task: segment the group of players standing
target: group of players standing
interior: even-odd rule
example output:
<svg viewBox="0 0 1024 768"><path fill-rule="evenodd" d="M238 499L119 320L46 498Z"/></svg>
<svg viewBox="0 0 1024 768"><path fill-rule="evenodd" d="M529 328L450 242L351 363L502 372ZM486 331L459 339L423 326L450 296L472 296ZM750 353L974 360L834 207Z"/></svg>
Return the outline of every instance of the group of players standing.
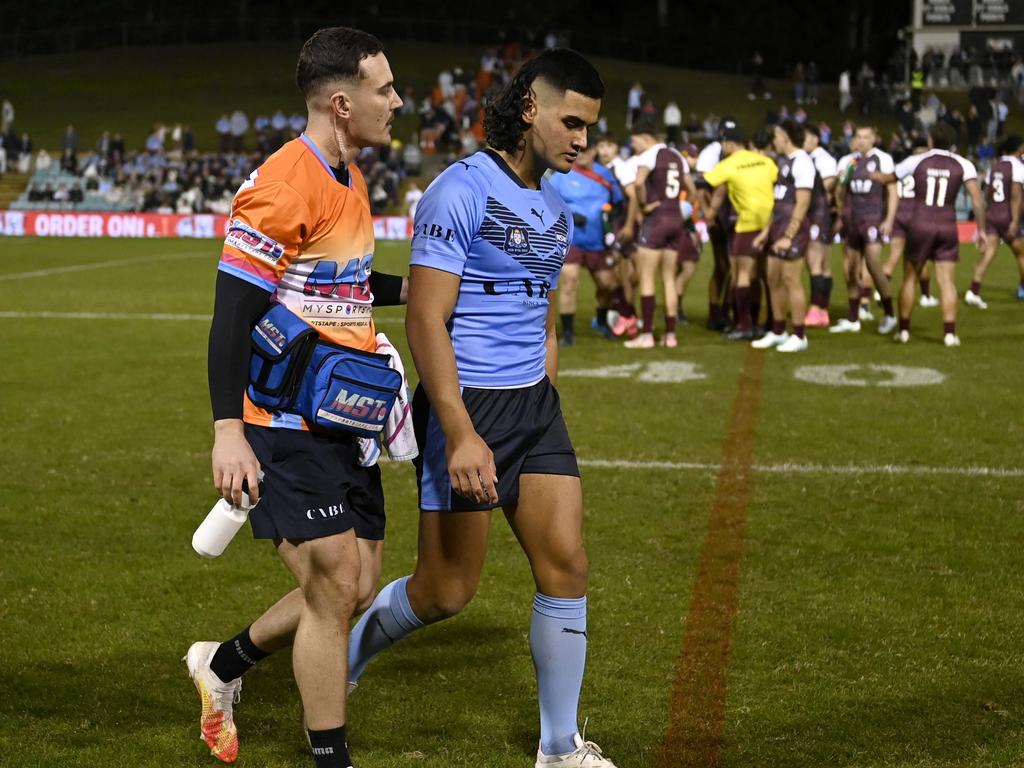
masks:
<svg viewBox="0 0 1024 768"><path fill-rule="evenodd" d="M856 128L849 153L837 161L822 145L816 125L786 120L749 138L733 118L723 119L719 135L694 158L659 140L651 123L637 122L630 135L632 155L624 160L612 135L595 136L571 172L555 182L574 214L578 228L563 273L561 303L562 345L572 345L580 266L587 265L597 286L597 311L591 327L610 338L627 336L627 348L654 348L656 284L660 276L664 291L665 329L660 345L675 348L683 298L701 253L693 206L702 212L715 262L709 284L708 328L757 347L791 353L808 349L807 326L828 327L831 333L857 333L873 315L869 304L873 293L884 314L876 330L906 344L918 286L920 307L941 306L944 345L958 347L955 267L960 255L956 202L962 186L971 197L981 253L965 303L984 309L980 285L1001 241L1009 244L1017 258L1022 282L1017 297L1024 300L1024 239L1021 229L1024 138L1007 137L987 174L984 197L974 164L954 152L955 132L938 123L900 164L878 147L877 131L869 125ZM837 236L843 240L848 313L833 324L828 313L833 285L830 248ZM897 301L890 283L901 259L905 264ZM810 305L802 276L805 263L810 275ZM941 301L931 295L932 272L939 284ZM889 259L882 261L883 243L890 243ZM761 322L762 293L766 292L765 321Z"/></svg>

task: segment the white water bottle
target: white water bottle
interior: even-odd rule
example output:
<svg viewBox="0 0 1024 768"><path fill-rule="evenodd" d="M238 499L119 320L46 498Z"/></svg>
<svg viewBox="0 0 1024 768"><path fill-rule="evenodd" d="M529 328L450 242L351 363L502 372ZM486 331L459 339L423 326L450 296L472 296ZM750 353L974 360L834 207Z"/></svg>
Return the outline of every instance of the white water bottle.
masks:
<svg viewBox="0 0 1024 768"><path fill-rule="evenodd" d="M248 493L243 489L240 507L236 507L223 498L219 499L195 531L192 538L192 547L196 553L205 558L213 558L221 555L240 528L244 525L253 506L250 502Z"/></svg>

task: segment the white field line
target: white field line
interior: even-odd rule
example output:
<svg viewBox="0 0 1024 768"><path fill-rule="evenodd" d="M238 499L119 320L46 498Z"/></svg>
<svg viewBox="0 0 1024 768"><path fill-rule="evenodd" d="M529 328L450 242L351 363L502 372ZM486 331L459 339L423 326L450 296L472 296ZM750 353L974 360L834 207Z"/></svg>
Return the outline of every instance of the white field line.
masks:
<svg viewBox="0 0 1024 768"><path fill-rule="evenodd" d="M840 465L806 464L800 463L753 464L752 471L769 474L858 475L914 475L1009 478L1024 478L1024 468L971 466ZM207 314L161 313L63 312L36 311L32 312L0 311L0 319L134 320L181 321L211 321L211 316ZM594 459L579 459L580 467L611 469L718 472L722 465L714 463ZM402 318L383 317L374 319L376 324L395 324L403 322ZM386 465L395 463L382 462Z"/></svg>
<svg viewBox="0 0 1024 768"><path fill-rule="evenodd" d="M214 264L216 254L189 252L159 255L153 255L97 262L6 274L0 275L0 281L8 281L41 277L122 266L150 263L156 261L190 258L209 258Z"/></svg>
<svg viewBox="0 0 1024 768"><path fill-rule="evenodd" d="M1014 478L1024 478L1024 468L971 466L921 466L881 465L833 465L790 463L756 464L752 466L753 471L768 474L859 475L909 475ZM589 468L643 470L692 471L718 472L721 464L710 463L592 459L579 459L579 466Z"/></svg>
<svg viewBox="0 0 1024 768"><path fill-rule="evenodd" d="M0 311L0 319L47 319L70 320L145 320L168 321L211 321L212 316L208 314L168 313L134 313L112 312L63 312L41 311ZM403 318L383 317L374 319L375 324L395 324L404 322Z"/></svg>

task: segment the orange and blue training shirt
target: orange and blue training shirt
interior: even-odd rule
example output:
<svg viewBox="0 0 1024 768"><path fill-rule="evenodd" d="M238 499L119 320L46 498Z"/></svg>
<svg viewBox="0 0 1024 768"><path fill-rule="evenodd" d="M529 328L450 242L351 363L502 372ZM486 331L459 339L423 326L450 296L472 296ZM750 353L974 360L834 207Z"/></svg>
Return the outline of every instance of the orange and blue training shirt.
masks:
<svg viewBox="0 0 1024 768"><path fill-rule="evenodd" d="M376 344L369 279L373 262L374 232L365 179L354 165L349 166L348 184L341 183L319 150L305 134L283 146L248 177L234 197L219 270L272 292L273 298L309 323L325 340L365 351L375 351ZM272 413L253 405L246 396L242 418L249 424L297 429L307 429L300 416L286 413Z"/></svg>

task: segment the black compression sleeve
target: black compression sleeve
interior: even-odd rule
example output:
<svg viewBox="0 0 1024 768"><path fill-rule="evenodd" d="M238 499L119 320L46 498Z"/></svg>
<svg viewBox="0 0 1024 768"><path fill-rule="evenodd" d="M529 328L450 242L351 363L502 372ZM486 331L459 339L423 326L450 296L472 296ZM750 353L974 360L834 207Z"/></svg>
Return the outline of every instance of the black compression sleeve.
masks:
<svg viewBox="0 0 1024 768"><path fill-rule="evenodd" d="M217 277L213 319L209 338L208 357L208 379L214 420L242 418L243 394L247 386L251 351L250 332L257 318L266 307L271 295L267 290L219 270Z"/></svg>
<svg viewBox="0 0 1024 768"><path fill-rule="evenodd" d="M393 306L403 304L401 296L404 277L372 271L369 280L369 285L374 297L372 306Z"/></svg>

